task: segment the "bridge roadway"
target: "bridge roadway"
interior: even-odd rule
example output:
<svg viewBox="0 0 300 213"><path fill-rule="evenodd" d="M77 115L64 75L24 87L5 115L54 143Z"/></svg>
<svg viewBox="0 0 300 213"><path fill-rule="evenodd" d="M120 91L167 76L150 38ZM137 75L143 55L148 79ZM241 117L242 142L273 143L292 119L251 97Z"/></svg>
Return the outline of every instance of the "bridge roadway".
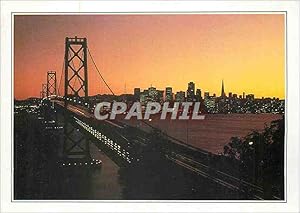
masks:
<svg viewBox="0 0 300 213"><path fill-rule="evenodd" d="M211 167L208 162L208 152L192 146L183 143L171 137L168 137L168 146L171 147L169 151L164 154L166 158L179 166L210 180L228 189L241 192L246 193L256 199L263 199L263 191L262 187L258 186L222 171L216 169ZM82 106L70 104L67 104L67 109L71 112L77 115L75 119L79 125L97 139L101 139L104 135L105 139L102 142L116 152L130 164L135 160L139 161L139 158L135 159L129 154L130 150L123 148L123 149L118 145L112 144L111 140L102 133L92 128L88 123L95 122L101 123L105 122L109 126L110 130L114 130L114 134L118 134L119 138L120 139L126 142L130 145L129 140L140 145L145 146L149 140L146 136L146 134L142 134L142 131L138 131L134 137L126 135L126 132L118 131L119 130L124 129L129 126L117 121L107 120L101 121L97 120L91 112L86 108ZM60 105L61 107L65 107L64 101L56 100L51 100L56 104ZM280 199L277 197L273 196L273 199Z"/></svg>

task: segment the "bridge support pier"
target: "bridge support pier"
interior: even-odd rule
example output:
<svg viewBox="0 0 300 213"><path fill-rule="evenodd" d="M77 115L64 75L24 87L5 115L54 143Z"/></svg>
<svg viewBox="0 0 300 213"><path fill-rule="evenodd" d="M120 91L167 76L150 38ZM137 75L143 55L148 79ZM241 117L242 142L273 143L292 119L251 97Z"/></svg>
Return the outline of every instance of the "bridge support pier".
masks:
<svg viewBox="0 0 300 213"><path fill-rule="evenodd" d="M64 123L63 127L64 129L63 152L62 159L60 163L60 167L83 167L87 168L94 167L99 167L100 161L92 158L90 154L90 142L89 138L80 131L80 127L78 125L75 121L74 117L71 113L67 112L67 109L64 109Z"/></svg>

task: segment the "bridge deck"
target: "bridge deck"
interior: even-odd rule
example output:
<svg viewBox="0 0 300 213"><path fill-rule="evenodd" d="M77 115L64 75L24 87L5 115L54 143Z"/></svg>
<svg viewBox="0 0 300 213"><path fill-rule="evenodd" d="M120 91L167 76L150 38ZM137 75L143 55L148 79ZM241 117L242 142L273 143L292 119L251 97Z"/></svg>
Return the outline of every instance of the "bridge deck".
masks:
<svg viewBox="0 0 300 213"><path fill-rule="evenodd" d="M84 107L71 104L67 104L66 108L71 112L78 116L77 121L81 126L96 138L108 145L129 163L131 163L142 157L142 149L149 144L149 140L147 137L147 133L143 131L114 120L98 121L90 111ZM169 147L165 154L165 158L186 169L221 185L229 189L246 193L252 194L253 198L258 199L263 199L263 189L259 186L241 179L235 176L215 168L209 162L212 154L206 151L190 145L186 144L181 141L162 133L167 140L167 147ZM62 107L66 107L64 101L54 100L52 101ZM109 138L113 138L113 141L118 141L119 150L115 145L111 145L111 142ZM105 134L105 140L102 140L103 134ZM280 199L274 196L273 199ZM134 130L134 134L129 132Z"/></svg>

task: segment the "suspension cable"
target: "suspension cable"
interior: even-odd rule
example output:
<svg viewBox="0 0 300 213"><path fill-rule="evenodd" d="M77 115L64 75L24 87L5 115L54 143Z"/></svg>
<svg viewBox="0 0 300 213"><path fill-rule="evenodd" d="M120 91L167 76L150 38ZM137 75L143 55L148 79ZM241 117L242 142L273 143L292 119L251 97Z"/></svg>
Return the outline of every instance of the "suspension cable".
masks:
<svg viewBox="0 0 300 213"><path fill-rule="evenodd" d="M63 76L65 64L65 56L64 58L62 68L61 75L59 83L58 91L58 95L60 96L60 92L61 84Z"/></svg>
<svg viewBox="0 0 300 213"><path fill-rule="evenodd" d="M93 58L89 49L90 48L86 48L88 49L88 52L95 67L99 75L107 87L114 96L115 94L114 93L105 80L101 74Z"/></svg>
<svg viewBox="0 0 300 213"><path fill-rule="evenodd" d="M107 83L101 74L91 54L89 48L87 48L88 50L88 52L96 69L101 78L112 94L115 96L114 92L112 90ZM144 123L153 129L158 129L155 127L143 120L140 121L143 123Z"/></svg>

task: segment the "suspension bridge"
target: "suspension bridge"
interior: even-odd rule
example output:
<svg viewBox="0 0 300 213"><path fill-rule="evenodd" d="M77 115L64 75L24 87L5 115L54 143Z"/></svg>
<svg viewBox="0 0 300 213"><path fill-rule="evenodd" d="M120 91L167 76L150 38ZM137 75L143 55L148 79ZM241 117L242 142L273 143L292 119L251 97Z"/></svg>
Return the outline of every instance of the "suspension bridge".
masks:
<svg viewBox="0 0 300 213"><path fill-rule="evenodd" d="M228 190L235 191L239 193L247 193L247 196L253 199L264 199L264 191L262 187L246 181L241 177L234 175L233 172L221 170L216 164L214 160L214 155L198 148L189 145L169 136L145 121L145 124L152 128L154 133L150 134L140 129L115 120L107 120L99 121L94 117L93 110L95 106L89 97L89 73L92 69L88 65L88 60L91 60L93 66L99 77L99 83L103 82L113 96L115 93L100 71L87 44L87 39L78 37L70 38L65 38L65 52L58 85L57 82L57 72L52 70L47 72L47 82L42 84L41 94L41 112L47 125L44 127L52 131L58 130L63 131L64 139L63 149L59 163L59 167L96 167L101 166L101 162L92 158L90 152L90 143L93 143L104 151L106 155L119 165L123 167L146 167L150 164L154 165L158 164L162 161L170 161L179 167L208 180Z"/></svg>

